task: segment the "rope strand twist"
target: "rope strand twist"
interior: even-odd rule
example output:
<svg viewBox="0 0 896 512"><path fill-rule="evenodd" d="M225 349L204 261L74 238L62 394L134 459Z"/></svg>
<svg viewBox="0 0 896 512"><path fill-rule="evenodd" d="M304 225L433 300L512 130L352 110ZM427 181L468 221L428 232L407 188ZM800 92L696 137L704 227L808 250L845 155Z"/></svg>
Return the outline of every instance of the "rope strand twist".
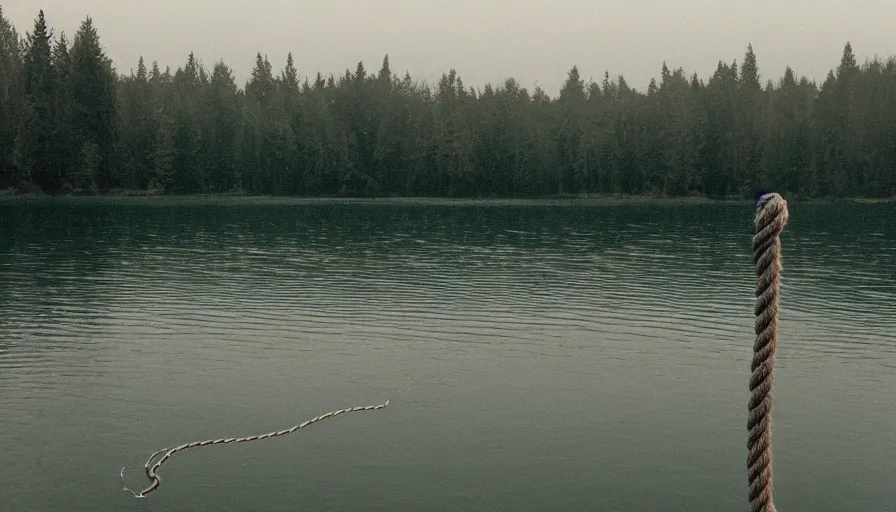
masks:
<svg viewBox="0 0 896 512"><path fill-rule="evenodd" d="M389 400L382 404L347 408L329 412L311 419L287 429L263 434L237 438L225 438L191 442L171 448L164 448L153 453L144 465L145 474L151 482L147 488L138 493L125 486L121 490L131 492L135 498L145 498L147 494L157 489L161 484L161 479L157 473L160 468L173 454L190 448L220 444L240 443L265 439L285 435L323 420L347 413L382 409L389 405ZM130 466L125 466L120 473L124 485L124 470Z"/></svg>
<svg viewBox="0 0 896 512"><path fill-rule="evenodd" d="M748 427L747 460L751 512L777 512L773 500L773 483L771 437L771 416L773 401L773 370L777 346L778 304L780 291L781 257L781 245L780 238L789 216L786 201L776 193L762 195L758 201L753 242L753 257L758 278L756 287L755 324L755 338L751 368Z"/></svg>

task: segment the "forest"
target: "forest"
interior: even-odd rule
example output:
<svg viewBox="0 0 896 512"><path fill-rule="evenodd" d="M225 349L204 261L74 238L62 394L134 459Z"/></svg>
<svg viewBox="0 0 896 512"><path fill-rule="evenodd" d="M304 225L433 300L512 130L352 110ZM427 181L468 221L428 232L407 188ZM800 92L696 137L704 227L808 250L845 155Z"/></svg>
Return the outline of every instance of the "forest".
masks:
<svg viewBox="0 0 896 512"><path fill-rule="evenodd" d="M620 75L586 83L573 65L555 98L536 87L530 91L511 78L500 84L468 87L453 68L432 85L393 71L387 55L374 73L359 62L340 75L301 77L291 54L278 70L259 52L249 81L241 88L223 60L207 68L192 52L176 70L140 59L128 73L119 73L105 53L92 18L86 17L71 40L48 27L42 10L22 36L0 10L0 190L23 193L68 194L225 194L332 196L537 197L589 194L745 198L764 188L806 198L885 197L896 195L896 57L858 62L848 41L837 64L820 84L787 70L781 78L763 82L751 45L740 61L722 62L706 79L664 65L645 90L636 90Z"/></svg>

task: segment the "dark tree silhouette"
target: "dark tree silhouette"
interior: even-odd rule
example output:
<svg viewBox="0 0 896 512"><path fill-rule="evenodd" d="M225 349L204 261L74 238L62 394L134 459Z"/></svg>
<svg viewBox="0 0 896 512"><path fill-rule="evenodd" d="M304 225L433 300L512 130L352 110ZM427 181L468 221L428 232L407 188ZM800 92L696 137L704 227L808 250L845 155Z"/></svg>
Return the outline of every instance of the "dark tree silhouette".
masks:
<svg viewBox="0 0 896 512"><path fill-rule="evenodd" d="M781 79L762 81L757 57L749 44L741 62L721 63L707 80L663 64L659 76L643 92L631 88L622 76L605 75L600 83L586 82L573 65L556 99L537 88L529 91L512 78L497 86L467 87L455 69L444 74L432 87L395 73L387 55L375 74L359 63L338 76L303 79L291 53L280 72L259 52L249 82L240 89L226 63L217 61L209 72L193 53L173 72L140 59L135 72L115 74L90 17L85 19L70 45L63 35L55 39L41 12L21 46L16 32L0 11L0 187L26 191L103 193L117 189L155 193L229 193L297 195L532 197L565 194L640 194L674 196L751 197L757 189L772 188L793 197L892 196L896 189L896 58L858 63L850 43L846 44L839 64L820 85L787 69Z"/></svg>

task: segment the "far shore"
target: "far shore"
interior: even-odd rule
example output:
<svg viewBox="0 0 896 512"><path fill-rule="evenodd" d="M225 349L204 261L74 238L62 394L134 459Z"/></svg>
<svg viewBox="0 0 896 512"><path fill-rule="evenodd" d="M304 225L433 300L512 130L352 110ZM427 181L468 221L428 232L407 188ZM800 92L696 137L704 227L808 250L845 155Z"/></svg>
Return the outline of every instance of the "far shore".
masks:
<svg viewBox="0 0 896 512"><path fill-rule="evenodd" d="M738 197L675 196L671 197L644 195L601 194L551 195L520 198L492 197L459 197L455 198L420 196L412 197L399 196L365 197L337 196L287 196L255 195L235 193L174 195L132 190L113 190L100 194L20 194L12 189L0 190L0 201L100 201L172 204L179 203L262 204L370 203L432 205L597 205L655 204L659 205L728 204L750 204L755 201ZM871 204L896 202L896 196L880 198L804 198L783 194L789 202L807 204L848 203Z"/></svg>

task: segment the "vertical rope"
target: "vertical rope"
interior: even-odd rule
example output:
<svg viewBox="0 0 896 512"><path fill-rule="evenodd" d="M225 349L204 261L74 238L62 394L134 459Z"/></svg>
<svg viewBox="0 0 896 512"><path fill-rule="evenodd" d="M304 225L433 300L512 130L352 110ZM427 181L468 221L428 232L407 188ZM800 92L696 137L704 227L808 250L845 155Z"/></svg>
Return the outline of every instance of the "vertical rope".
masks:
<svg viewBox="0 0 896 512"><path fill-rule="evenodd" d="M747 462L749 481L749 499L752 512L776 512L773 500L773 484L771 434L771 414L773 402L773 370L777 343L778 301L780 292L781 256L780 236L788 220L787 202L776 192L760 196L755 219L755 234L753 238L753 257L758 278L756 289L755 321L755 339L751 368L748 428L748 453Z"/></svg>

